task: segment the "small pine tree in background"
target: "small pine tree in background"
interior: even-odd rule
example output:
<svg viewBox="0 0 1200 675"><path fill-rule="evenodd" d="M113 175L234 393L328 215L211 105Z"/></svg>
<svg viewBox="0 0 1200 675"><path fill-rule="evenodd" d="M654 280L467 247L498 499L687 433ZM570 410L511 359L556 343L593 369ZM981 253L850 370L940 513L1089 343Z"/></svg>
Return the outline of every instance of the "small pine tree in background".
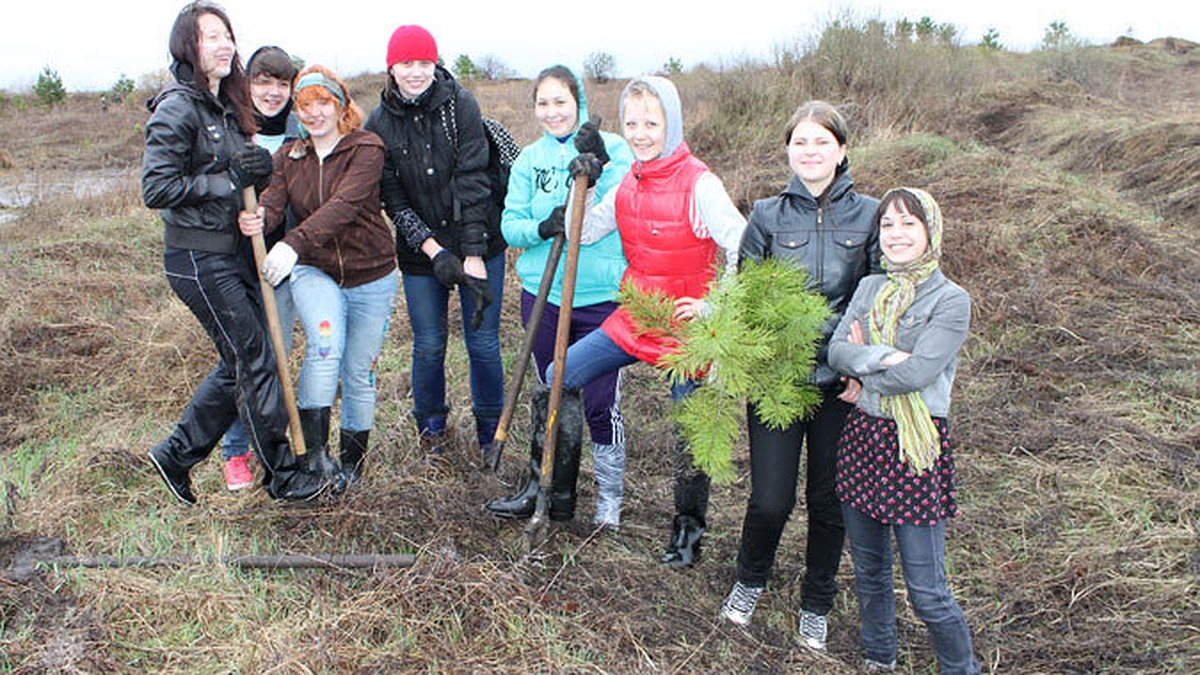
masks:
<svg viewBox="0 0 1200 675"><path fill-rule="evenodd" d="M782 429L809 413L820 401L820 392L810 382L819 343L831 313L822 294L809 289L807 271L792 263L768 258L759 264L747 260L738 274L713 284L707 299L709 312L682 323L672 321L673 299L660 292L645 292L631 284L623 284L618 299L633 319L639 333L677 339L680 349L664 357L659 365L673 384L703 375L704 385L673 407L672 413L691 449L694 464L718 483L728 483L736 478L732 462L733 449L744 423L745 402L753 403L764 423L773 428Z"/></svg>
<svg viewBox="0 0 1200 675"><path fill-rule="evenodd" d="M34 87L34 93L42 104L48 108L65 101L66 91L61 78L57 72L47 65L39 75Z"/></svg>
<svg viewBox="0 0 1200 675"><path fill-rule="evenodd" d="M115 103L122 103L133 94L135 87L133 80L122 73L119 78L112 86L110 91L112 98Z"/></svg>

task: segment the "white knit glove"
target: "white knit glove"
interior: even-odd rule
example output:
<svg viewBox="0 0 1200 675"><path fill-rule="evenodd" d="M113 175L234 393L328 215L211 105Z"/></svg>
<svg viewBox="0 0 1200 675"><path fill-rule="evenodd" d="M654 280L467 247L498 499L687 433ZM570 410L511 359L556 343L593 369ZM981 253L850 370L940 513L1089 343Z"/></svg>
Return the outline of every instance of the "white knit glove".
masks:
<svg viewBox="0 0 1200 675"><path fill-rule="evenodd" d="M273 286L277 286L290 275L298 259L298 255L293 248L283 242L277 242L272 248L265 258L261 270L263 278Z"/></svg>

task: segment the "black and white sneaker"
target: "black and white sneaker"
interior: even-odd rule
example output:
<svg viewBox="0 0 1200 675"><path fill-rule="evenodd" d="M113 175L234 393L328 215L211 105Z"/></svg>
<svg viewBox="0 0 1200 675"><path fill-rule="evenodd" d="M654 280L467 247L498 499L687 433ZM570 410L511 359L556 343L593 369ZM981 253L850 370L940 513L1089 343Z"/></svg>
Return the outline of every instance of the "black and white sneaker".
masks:
<svg viewBox="0 0 1200 675"><path fill-rule="evenodd" d="M721 608L721 616L735 624L743 626L748 625L755 610L758 601L764 589L763 587L748 586L738 581L734 585L729 595Z"/></svg>
<svg viewBox="0 0 1200 675"><path fill-rule="evenodd" d="M827 621L826 616L817 614L806 610L800 610L799 617L798 636L801 643L808 648L817 651L825 651L827 639Z"/></svg>

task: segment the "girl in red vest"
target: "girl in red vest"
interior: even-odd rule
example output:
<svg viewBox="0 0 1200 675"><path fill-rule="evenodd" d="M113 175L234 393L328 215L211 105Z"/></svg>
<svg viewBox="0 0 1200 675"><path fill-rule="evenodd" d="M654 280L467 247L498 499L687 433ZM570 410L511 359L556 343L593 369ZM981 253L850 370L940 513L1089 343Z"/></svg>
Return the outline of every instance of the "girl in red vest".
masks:
<svg viewBox="0 0 1200 675"><path fill-rule="evenodd" d="M587 212L580 243L587 245L618 229L628 265L622 283L634 283L646 292L659 290L675 298L675 319L683 322L703 310L705 294L717 273L718 248L723 252L726 274L736 271L738 249L746 221L730 199L720 180L692 155L683 138L682 112L678 93L671 81L652 75L631 80L622 93L619 106L622 131L636 159L618 187ZM639 360L655 365L678 345L672 338L638 334L629 313L620 307L594 332L569 347L563 379L563 401L550 504L550 519L565 520L573 517L580 450L582 415L570 413L578 407L579 389L596 378ZM676 441L675 515L671 540L660 561L669 566L690 567L696 563L705 529L710 477L694 468L687 443ZM689 381L671 387L674 401L692 392L699 382ZM535 400L535 429L545 423L545 399ZM543 432L535 434L534 456L539 455ZM546 377L552 378L553 363Z"/></svg>

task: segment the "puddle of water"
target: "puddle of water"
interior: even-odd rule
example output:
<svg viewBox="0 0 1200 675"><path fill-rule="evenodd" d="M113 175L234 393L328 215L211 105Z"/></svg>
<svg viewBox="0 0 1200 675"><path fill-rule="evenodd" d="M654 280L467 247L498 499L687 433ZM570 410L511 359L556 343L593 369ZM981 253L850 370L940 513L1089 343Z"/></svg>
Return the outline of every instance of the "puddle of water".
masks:
<svg viewBox="0 0 1200 675"><path fill-rule="evenodd" d="M129 169L95 169L69 173L61 172L42 174L27 172L20 176L5 177L0 180L0 209L24 208L32 204L69 194L77 199L99 196L124 185L126 181L132 180L136 172Z"/></svg>

